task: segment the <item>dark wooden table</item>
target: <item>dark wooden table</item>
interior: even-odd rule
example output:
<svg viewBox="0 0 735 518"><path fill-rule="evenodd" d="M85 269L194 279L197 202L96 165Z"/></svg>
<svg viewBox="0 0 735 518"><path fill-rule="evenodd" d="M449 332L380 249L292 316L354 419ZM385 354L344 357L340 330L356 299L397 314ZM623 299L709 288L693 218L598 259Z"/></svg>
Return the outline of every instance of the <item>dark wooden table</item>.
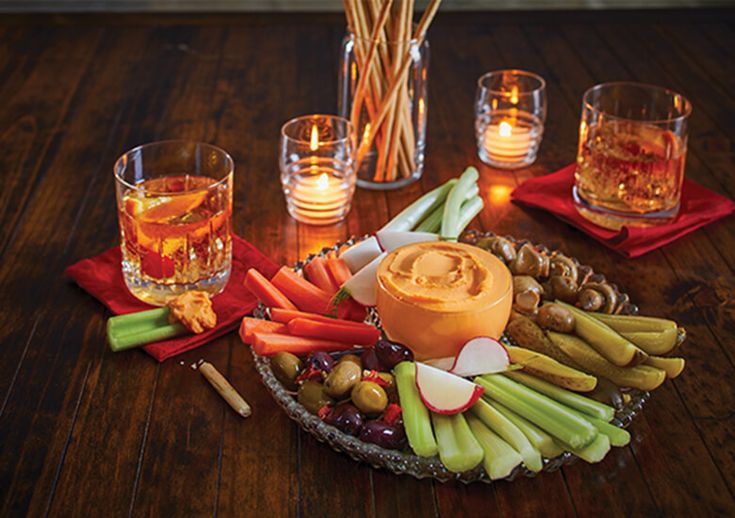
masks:
<svg viewBox="0 0 735 518"><path fill-rule="evenodd" d="M525 179L551 171L574 160L582 92L604 80L631 79L669 86L686 94L694 104L686 175L715 191L735 198L735 12L697 12L440 14L431 30L430 108L426 172L420 184L386 194L360 190L346 224L318 228L299 225L287 216L278 180L276 149L279 125L296 114L335 111L338 48L344 29L339 15L175 16L5 16L0 19L0 344L0 515L159 516L188 515L404 516L735 515L735 226L730 218L636 260L624 260L542 211L522 209L508 202L510 190ZM490 486L432 483L371 469L329 449L302 432L273 404L254 370L250 353L234 334L160 365L140 351L111 354L104 341L104 308L61 275L66 265L115 245L118 239L111 167L117 155L136 144L167 138L188 138L214 142L229 151L236 161L235 229L278 262L289 263L341 238L372 231L421 193L472 164L478 166L487 207L474 226L534 239L573 254L619 283L646 312L676 319L690 331L685 375L661 387L632 426L632 445L612 451L600 465L576 464L554 473ZM536 71L548 80L549 115L540 157L533 167L510 174L480 165L473 136L473 100L476 78L487 70L516 66ZM213 362L253 404L254 415L245 421L233 413L189 365L201 357Z"/></svg>

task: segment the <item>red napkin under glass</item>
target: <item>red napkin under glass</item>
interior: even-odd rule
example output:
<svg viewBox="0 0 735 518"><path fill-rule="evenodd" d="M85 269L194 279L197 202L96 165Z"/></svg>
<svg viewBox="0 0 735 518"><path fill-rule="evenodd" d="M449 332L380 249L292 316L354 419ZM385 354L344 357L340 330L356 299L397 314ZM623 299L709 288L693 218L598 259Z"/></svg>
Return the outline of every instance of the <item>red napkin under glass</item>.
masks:
<svg viewBox="0 0 735 518"><path fill-rule="evenodd" d="M146 352L161 362L171 357L200 346L223 335L236 328L244 316L252 312L257 305L257 299L243 286L245 275L250 268L255 268L268 278L272 277L280 267L245 240L233 235L232 273L224 291L212 299L214 310L217 316L217 327L200 334L189 335L155 343L142 347ZM115 247L97 256L82 260L68 267L64 272L69 276L81 287L99 300L115 314L125 314L154 308L135 298L126 287L122 274L120 247Z"/></svg>
<svg viewBox="0 0 735 518"><path fill-rule="evenodd" d="M572 194L576 164L572 164L555 173L527 180L513 191L511 195L512 200L531 206L547 210L571 225L583 231L606 246L630 258L637 257L671 242L705 225L735 212L735 202L686 179L683 182L680 211L675 220L670 223L652 227L624 227L620 230L610 230L599 226L589 221L579 214L574 205Z"/></svg>

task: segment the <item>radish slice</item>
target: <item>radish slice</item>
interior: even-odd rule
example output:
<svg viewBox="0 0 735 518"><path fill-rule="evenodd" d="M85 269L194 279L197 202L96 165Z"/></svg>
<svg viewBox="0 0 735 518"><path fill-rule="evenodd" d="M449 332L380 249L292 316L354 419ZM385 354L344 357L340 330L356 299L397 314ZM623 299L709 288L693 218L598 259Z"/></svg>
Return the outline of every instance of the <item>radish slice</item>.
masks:
<svg viewBox="0 0 735 518"><path fill-rule="evenodd" d="M335 296L337 301L347 295L351 297L359 303L365 306L375 306L377 302L377 270L380 263L387 254L383 252L374 259L345 282Z"/></svg>
<svg viewBox="0 0 735 518"><path fill-rule="evenodd" d="M382 251L375 236L372 236L352 246L340 254L340 258L344 260L352 273L356 273L382 253Z"/></svg>
<svg viewBox="0 0 735 518"><path fill-rule="evenodd" d="M508 352L502 344L496 340L488 337L476 337L466 342L455 359L454 364L449 371L458 376L469 377L486 374L501 372L508 370L510 363Z"/></svg>
<svg viewBox="0 0 735 518"><path fill-rule="evenodd" d="M438 358L429 360L425 360L424 363L433 367L446 371L450 371L454 365L456 357L446 357L442 358Z"/></svg>
<svg viewBox="0 0 735 518"><path fill-rule="evenodd" d="M461 413L475 404L484 391L482 387L456 375L422 363L416 363L416 385L421 399L427 408L433 412L447 415Z"/></svg>
<svg viewBox="0 0 735 518"><path fill-rule="evenodd" d="M425 242L437 241L439 238L438 234L426 232L396 231L386 230L382 230L377 232L376 236L378 244L383 251L387 252L391 252L399 247L411 244Z"/></svg>

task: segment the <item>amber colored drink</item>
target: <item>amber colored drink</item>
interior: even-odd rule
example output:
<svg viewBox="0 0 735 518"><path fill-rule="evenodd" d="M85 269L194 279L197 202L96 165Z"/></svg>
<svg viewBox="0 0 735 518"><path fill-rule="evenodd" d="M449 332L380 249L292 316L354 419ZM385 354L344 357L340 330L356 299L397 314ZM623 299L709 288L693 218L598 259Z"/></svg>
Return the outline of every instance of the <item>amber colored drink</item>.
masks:
<svg viewBox="0 0 735 518"><path fill-rule="evenodd" d="M576 181L578 195L588 202L610 210L629 213L670 212L678 207L683 178L686 148L673 132L653 126L627 121L611 121L601 127L588 129L589 135L580 139L580 147L577 160Z"/></svg>
<svg viewBox="0 0 735 518"><path fill-rule="evenodd" d="M146 180L123 192L118 205L123 258L122 265L124 277L129 288L136 297L153 304L163 304L168 298L188 289L197 288L215 294L222 290L228 279L231 266L231 185L206 176L170 175Z"/></svg>
<svg viewBox="0 0 735 518"><path fill-rule="evenodd" d="M680 94L668 89L652 85L628 82L613 82L597 85L587 90L583 97L575 180L573 195L576 209L585 218L603 227L616 230L626 226L646 227L670 222L678 216L684 174L688 132L688 121L692 108L688 100Z"/></svg>

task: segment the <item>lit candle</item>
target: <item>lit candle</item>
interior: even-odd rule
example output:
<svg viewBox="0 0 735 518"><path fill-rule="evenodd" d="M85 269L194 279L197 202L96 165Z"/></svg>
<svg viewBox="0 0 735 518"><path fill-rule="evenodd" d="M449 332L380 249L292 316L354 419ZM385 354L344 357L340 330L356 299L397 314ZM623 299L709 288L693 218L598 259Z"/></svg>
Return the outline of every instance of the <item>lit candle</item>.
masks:
<svg viewBox="0 0 735 518"><path fill-rule="evenodd" d="M325 165L316 152L320 149L319 133L316 123L310 129L309 150L314 154L308 158L309 166L294 176L293 183L292 198L295 202L301 215L311 219L334 219L344 207L349 200L349 191L335 169Z"/></svg>
<svg viewBox="0 0 735 518"><path fill-rule="evenodd" d="M530 165L536 158L542 136L546 112L545 81L536 74L513 69L489 72L479 79L476 99L475 126L479 157L485 163L494 167L504 169L514 169Z"/></svg>
<svg viewBox="0 0 735 518"><path fill-rule="evenodd" d="M488 125L485 131L484 138L485 148L492 159L501 162L515 162L529 154L533 141L530 128L516 124L513 118Z"/></svg>
<svg viewBox="0 0 735 518"><path fill-rule="evenodd" d="M352 152L349 146L351 140L335 135L335 124L344 124L349 130L349 122L341 118L343 123L331 116L305 116L291 121L284 126L282 144L285 148L281 176L289 213L299 221L312 224L328 224L342 220L349 210L354 189L354 170L350 161L345 161L344 157L350 157Z"/></svg>

